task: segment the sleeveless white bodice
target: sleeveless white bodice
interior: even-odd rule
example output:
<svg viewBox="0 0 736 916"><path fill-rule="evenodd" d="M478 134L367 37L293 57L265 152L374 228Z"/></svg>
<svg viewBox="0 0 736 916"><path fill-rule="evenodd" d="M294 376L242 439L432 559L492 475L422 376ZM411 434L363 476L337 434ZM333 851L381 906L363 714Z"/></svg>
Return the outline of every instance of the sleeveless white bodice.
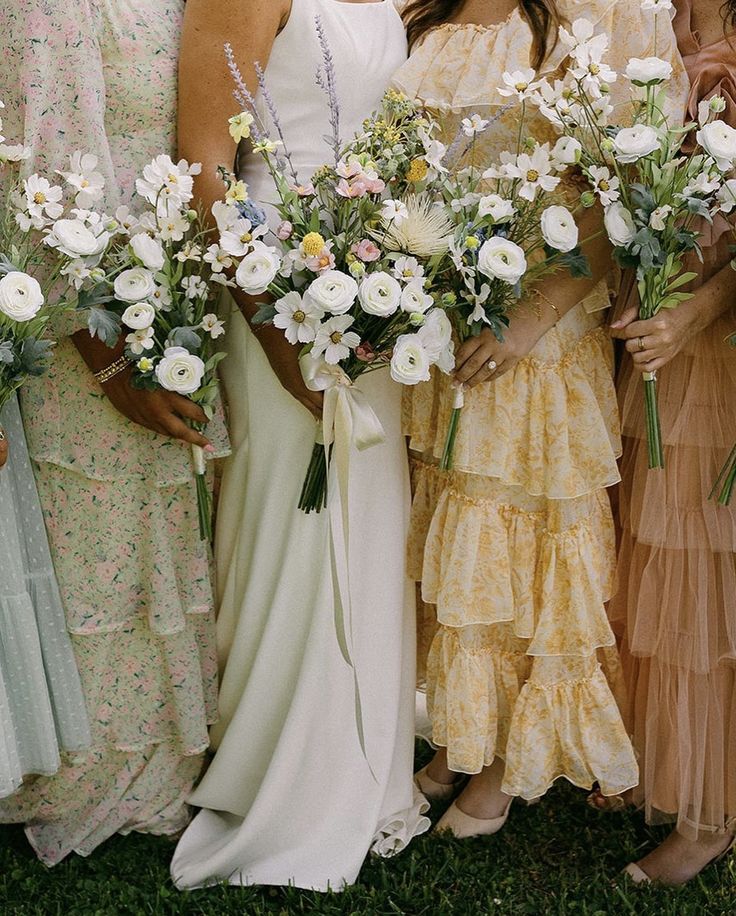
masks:
<svg viewBox="0 0 736 916"><path fill-rule="evenodd" d="M293 0L289 21L275 40L265 73L268 90L276 106L293 162L301 181L305 182L320 165L332 161L333 154L328 139L331 133L327 95L316 83L315 75L323 62L315 24L316 17L320 17L334 62L340 111L340 132L343 142L349 141L359 129L367 115L378 106L392 75L407 59L407 45L404 27L393 0L369 3L351 3L340 0ZM263 203L273 202L275 194L272 182L260 157L250 155L241 159L241 176L248 183L251 197ZM264 123L272 125L260 93L257 100Z"/></svg>

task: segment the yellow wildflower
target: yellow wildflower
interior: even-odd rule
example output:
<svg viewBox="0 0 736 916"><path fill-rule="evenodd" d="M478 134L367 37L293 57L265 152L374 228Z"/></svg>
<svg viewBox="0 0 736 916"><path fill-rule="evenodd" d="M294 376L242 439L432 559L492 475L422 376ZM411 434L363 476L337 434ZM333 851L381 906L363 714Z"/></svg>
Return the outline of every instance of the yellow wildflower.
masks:
<svg viewBox="0 0 736 916"><path fill-rule="evenodd" d="M254 117L248 112L243 112L234 116L229 119L229 132L234 141L238 143L245 139L249 138L251 134L251 127L254 122Z"/></svg>
<svg viewBox="0 0 736 916"><path fill-rule="evenodd" d="M407 181L411 183L418 183L426 178L429 169L426 160L418 158L413 160L407 173Z"/></svg>
<svg viewBox="0 0 736 916"><path fill-rule="evenodd" d="M306 235L302 241L302 249L305 256L317 257L323 250L326 244L322 235L316 232L311 232Z"/></svg>

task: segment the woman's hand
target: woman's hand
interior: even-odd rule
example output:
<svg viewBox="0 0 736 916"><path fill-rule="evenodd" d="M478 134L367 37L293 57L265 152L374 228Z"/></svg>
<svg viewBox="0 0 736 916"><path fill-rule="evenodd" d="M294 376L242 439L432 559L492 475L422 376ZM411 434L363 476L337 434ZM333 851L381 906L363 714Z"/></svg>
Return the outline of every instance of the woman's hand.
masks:
<svg viewBox="0 0 736 916"><path fill-rule="evenodd" d="M283 388L288 392L318 419L322 420L323 396L321 392L312 391L306 386L299 364L299 347L289 343L281 330L269 325L253 327L254 334L261 344L272 368Z"/></svg>
<svg viewBox="0 0 736 916"><path fill-rule="evenodd" d="M697 311L691 308L687 302L674 309L662 310L651 319L638 320L638 307L629 308L611 325L610 332L614 338L624 340L626 349L631 354L635 367L642 372L654 372L660 369L673 359L682 349L689 339L700 331L696 321Z"/></svg>
<svg viewBox="0 0 736 916"><path fill-rule="evenodd" d="M481 383L497 379L514 368L523 359L527 356L544 334L552 325L545 322L530 310L511 318L510 326L504 331L504 341L500 342L492 331L486 328L476 337L470 338L461 345L456 354L455 382L467 388L472 388Z"/></svg>
<svg viewBox="0 0 736 916"><path fill-rule="evenodd" d="M4 467L7 462L9 451L9 445L7 437L2 427L0 427L0 468Z"/></svg>
<svg viewBox="0 0 736 916"><path fill-rule="evenodd" d="M188 425L187 420L203 424L208 422L207 417L201 408L189 399L175 393L162 390L153 391L133 389L130 383L131 369L126 369L102 385L103 390L115 408L132 422L165 436L212 450L209 440Z"/></svg>

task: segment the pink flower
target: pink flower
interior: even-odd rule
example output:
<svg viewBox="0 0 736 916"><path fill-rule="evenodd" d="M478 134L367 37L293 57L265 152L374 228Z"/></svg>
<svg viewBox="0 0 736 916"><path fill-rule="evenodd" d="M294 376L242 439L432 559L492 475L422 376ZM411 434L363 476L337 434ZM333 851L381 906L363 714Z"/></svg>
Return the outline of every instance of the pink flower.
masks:
<svg viewBox="0 0 736 916"><path fill-rule="evenodd" d="M335 268L336 264L335 256L329 248L325 247L319 255L315 256L310 256L306 258L304 263L309 270L316 273L321 273Z"/></svg>
<svg viewBox="0 0 736 916"><path fill-rule="evenodd" d="M314 196L316 192L313 184L311 182L306 185L289 184L289 188L300 197L305 197Z"/></svg>
<svg viewBox="0 0 736 916"><path fill-rule="evenodd" d="M352 246L352 251L360 261L368 263L378 260L381 255L380 249L371 241L367 239L363 239L358 243Z"/></svg>
<svg viewBox="0 0 736 916"><path fill-rule="evenodd" d="M277 236L280 240L285 241L289 239L293 233L293 224L288 221L282 221L279 225L276 231Z"/></svg>
<svg viewBox="0 0 736 916"><path fill-rule="evenodd" d="M355 350L355 354L359 361L368 363L374 361L377 355L370 343L366 342L362 342Z"/></svg>

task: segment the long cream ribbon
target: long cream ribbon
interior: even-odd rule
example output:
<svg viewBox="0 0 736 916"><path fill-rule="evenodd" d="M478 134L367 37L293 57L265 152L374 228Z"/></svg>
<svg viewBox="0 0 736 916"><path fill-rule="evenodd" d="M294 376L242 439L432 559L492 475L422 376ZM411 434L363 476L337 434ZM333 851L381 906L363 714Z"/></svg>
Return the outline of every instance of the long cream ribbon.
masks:
<svg viewBox="0 0 736 916"><path fill-rule="evenodd" d="M362 451L385 441L386 435L381 423L364 395L341 368L307 354L300 359L301 372L309 390L324 392L323 419L318 435L324 444L326 462L334 462L338 486L333 494L328 491L328 511L333 579L335 587L335 623L338 642L344 659L352 670L354 679L356 721L361 749L368 762L358 674L351 650L353 639L352 599L350 577L350 550L349 497L350 459L352 447Z"/></svg>

